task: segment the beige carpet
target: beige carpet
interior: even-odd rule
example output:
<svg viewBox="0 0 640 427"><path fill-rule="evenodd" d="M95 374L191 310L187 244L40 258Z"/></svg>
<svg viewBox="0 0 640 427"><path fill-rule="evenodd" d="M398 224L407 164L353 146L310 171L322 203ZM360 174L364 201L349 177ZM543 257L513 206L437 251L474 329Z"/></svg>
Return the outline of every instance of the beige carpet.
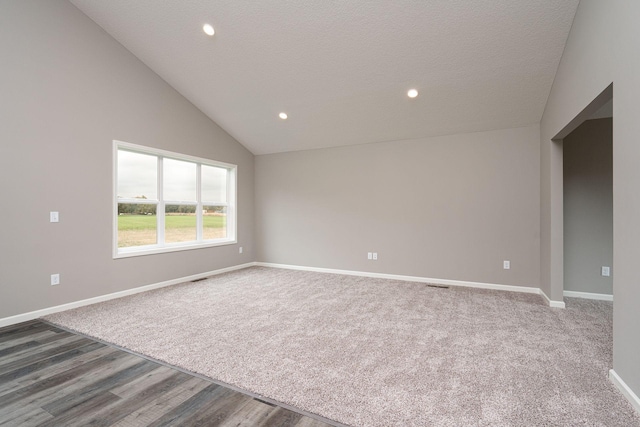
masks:
<svg viewBox="0 0 640 427"><path fill-rule="evenodd" d="M538 295L460 288L440 289L417 283L255 267L192 283L187 283L52 315L46 320L175 365L352 426L640 426L640 418L606 377L612 365L612 303L567 298L567 310L549 309Z"/></svg>

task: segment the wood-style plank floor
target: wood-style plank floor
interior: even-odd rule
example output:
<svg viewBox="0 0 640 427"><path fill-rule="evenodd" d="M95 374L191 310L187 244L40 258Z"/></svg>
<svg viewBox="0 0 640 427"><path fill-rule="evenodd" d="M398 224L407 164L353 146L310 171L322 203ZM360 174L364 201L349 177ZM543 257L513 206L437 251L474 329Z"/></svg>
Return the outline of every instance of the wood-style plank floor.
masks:
<svg viewBox="0 0 640 427"><path fill-rule="evenodd" d="M60 329L38 320L0 328L0 426L271 426L324 427L328 424L202 379L90 339Z"/></svg>

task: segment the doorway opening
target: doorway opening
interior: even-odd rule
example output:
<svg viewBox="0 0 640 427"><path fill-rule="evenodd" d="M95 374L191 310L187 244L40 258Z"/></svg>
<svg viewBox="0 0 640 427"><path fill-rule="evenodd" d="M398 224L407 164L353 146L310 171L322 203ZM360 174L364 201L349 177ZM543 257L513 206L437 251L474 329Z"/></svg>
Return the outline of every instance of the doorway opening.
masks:
<svg viewBox="0 0 640 427"><path fill-rule="evenodd" d="M562 226L561 237L562 247L558 248L562 261L563 280L560 284L562 296L606 300L613 301L613 126L613 87L611 84L554 138L561 159L556 164L562 169L557 176L561 177L562 195L562 205L560 209Z"/></svg>
<svg viewBox="0 0 640 427"><path fill-rule="evenodd" d="M563 139L563 224L564 296L609 300L613 299L612 275L613 253L613 180L612 119L610 103L605 105L605 111L583 123Z"/></svg>

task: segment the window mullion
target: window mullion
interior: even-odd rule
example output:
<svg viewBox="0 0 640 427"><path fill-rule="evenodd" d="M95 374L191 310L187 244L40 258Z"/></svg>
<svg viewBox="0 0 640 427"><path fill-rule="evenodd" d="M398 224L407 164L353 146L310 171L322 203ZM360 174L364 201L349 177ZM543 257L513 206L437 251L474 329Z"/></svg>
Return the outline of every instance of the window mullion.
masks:
<svg viewBox="0 0 640 427"><path fill-rule="evenodd" d="M203 220L204 222L203 214L202 193L201 164L197 162L196 167L196 199L197 203L196 208L196 241L203 241Z"/></svg>
<svg viewBox="0 0 640 427"><path fill-rule="evenodd" d="M236 203L235 196L235 181L236 183L235 171L227 170L226 180L227 194L226 203L227 227L226 234L236 236L236 216L235 207Z"/></svg>
<svg viewBox="0 0 640 427"><path fill-rule="evenodd" d="M165 242L165 205L163 189L164 185L163 184L163 157L158 155L158 178L157 182L158 188L157 190L158 194L158 203L156 211L157 221L157 242L159 246L164 246Z"/></svg>

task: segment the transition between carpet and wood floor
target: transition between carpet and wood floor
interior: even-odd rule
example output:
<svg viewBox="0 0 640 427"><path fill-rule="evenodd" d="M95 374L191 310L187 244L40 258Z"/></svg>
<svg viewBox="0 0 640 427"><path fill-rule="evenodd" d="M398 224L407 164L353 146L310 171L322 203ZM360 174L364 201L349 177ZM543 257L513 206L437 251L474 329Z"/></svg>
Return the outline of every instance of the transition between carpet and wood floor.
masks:
<svg viewBox="0 0 640 427"><path fill-rule="evenodd" d="M94 340L68 332L41 321L32 321L0 329L0 426L35 427L109 426L118 427L150 426L154 427L171 426L267 427L271 426L292 427L330 427L327 424L170 367L165 366Z"/></svg>
<svg viewBox="0 0 640 427"><path fill-rule="evenodd" d="M577 425L640 426L640 417L606 377L612 364L612 306L609 302L569 299L565 310L548 308L538 295L456 287L436 288L420 283L258 267L218 275L196 283L186 283L47 316L48 321L257 394L351 426L496 426Z"/></svg>

